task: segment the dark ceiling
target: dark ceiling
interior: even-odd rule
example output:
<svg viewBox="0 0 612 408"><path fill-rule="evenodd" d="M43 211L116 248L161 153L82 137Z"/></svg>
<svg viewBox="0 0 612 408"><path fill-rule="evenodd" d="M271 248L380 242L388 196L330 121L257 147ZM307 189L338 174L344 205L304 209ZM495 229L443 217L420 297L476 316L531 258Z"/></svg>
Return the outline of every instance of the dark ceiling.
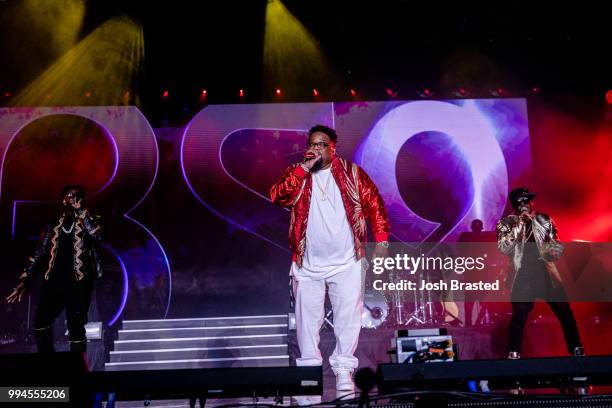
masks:
<svg viewBox="0 0 612 408"><path fill-rule="evenodd" d="M386 99L385 87L399 92L399 98L412 99L418 89L430 88L436 97L449 97L455 89L463 87L476 97L489 96L490 90L502 87L510 96L526 96L534 86L546 93L566 93L592 96L603 95L610 86L610 24L604 5L592 7L553 3L549 6L536 8L528 2L481 8L476 5L448 6L442 2L386 1L282 0L284 4L318 41L335 83L333 87L321 93L328 99L349 99L348 89L354 87L369 99ZM134 87L140 96L141 108L157 119L164 117L176 121L197 109L199 91L209 89L210 102L239 102L237 88L248 89L246 102L274 101L273 89L263 89L263 46L266 0L188 1L88 1L81 37L85 36L103 22L115 16L126 15L142 25L145 45L144 63L134 79ZM27 61L13 59L12 54L18 41L5 19L1 28L4 63L0 70L0 87L16 94L52 62L32 54ZM297 101L312 100L312 87L319 87L316 77L301 84L304 93L296 92L290 99ZM14 0L5 0L0 3L0 12L20 2ZM162 102L159 95L167 88L171 97Z"/></svg>

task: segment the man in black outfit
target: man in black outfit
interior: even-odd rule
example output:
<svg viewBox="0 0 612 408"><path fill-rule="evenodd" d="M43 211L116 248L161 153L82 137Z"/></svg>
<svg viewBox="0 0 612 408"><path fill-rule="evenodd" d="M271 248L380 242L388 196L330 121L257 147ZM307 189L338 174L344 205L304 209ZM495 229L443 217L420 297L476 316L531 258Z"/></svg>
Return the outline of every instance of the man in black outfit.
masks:
<svg viewBox="0 0 612 408"><path fill-rule="evenodd" d="M33 256L29 257L18 284L6 299L10 303L19 302L38 269L44 270L44 280L33 323L33 328L37 346L39 352L54 352L52 326L56 317L65 309L69 331L70 351L86 352L86 343L85 326L95 278L101 275L101 267L95 246L101 235L101 228L96 218L92 216L83 204L84 193L83 188L77 185L63 187L61 195L62 212L47 225L35 250Z"/></svg>
<svg viewBox="0 0 612 408"><path fill-rule="evenodd" d="M513 312L508 335L508 358L520 358L523 334L528 315L533 308L535 299L539 298L545 300L561 324L568 352L573 355L584 355L576 322L561 281L561 277L554 263L563 254L563 247L558 240L556 227L552 219L546 214L533 211L533 199L536 195L522 186L511 191L509 198L515 212L499 221L497 225L497 237L499 250L510 257L512 268L508 281L511 286L511 299Z"/></svg>

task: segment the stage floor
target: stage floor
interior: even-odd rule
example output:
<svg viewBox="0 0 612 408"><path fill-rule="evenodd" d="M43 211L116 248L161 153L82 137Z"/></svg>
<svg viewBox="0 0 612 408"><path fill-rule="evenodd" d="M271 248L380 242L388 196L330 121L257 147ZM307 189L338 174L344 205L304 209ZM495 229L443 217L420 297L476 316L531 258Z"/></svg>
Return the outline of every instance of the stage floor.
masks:
<svg viewBox="0 0 612 408"><path fill-rule="evenodd" d="M495 325L471 327L447 327L448 333L453 336L453 341L458 347L458 357L462 360L505 358L505 354L508 316L503 319L498 319ZM547 357L567 355L561 330L557 321L544 305L539 305L533 313L525 331L523 357ZM360 363L360 367L368 367L376 371L378 364L391 362L391 356L388 352L392 346L391 341L395 335L396 327L384 327L376 329L362 329L356 355ZM587 355L612 355L612 342L607 341L612 337L612 319L605 317L595 317L579 312L580 306L573 308L578 310L576 317ZM320 346L324 360L323 370L324 380L323 401L330 401L336 398L335 389L335 378L327 360L336 345L332 328L327 327L322 329ZM212 399L207 402L206 406L214 406L237 403L242 404L253 404L253 399ZM289 350L292 365L299 353L294 330L290 331L288 336ZM178 400L174 401L152 401L150 407L178 407L189 406L187 401ZM89 358L103 360L105 353L100 344L90 344L88 350ZM17 344L1 346L2 353L23 352L29 350L17 350ZM142 401L117 402L116 407L131 407L142 406ZM275 403L272 399L260 400L259 403ZM612 392L609 388L593 391L607 393ZM289 405L289 399L285 397L284 405ZM66 344L58 344L58 350ZM538 390L533 392L542 392L546 390ZM547 390L553 393L557 390Z"/></svg>

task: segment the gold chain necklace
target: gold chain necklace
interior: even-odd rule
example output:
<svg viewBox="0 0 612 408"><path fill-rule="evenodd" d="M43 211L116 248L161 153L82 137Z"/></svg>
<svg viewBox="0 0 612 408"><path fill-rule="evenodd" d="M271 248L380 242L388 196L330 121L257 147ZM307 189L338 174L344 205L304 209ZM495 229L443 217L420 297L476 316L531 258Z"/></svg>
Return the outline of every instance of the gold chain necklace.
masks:
<svg viewBox="0 0 612 408"><path fill-rule="evenodd" d="M328 196L327 191L329 187L332 176L331 172L330 170L330 175L329 175L324 189L322 188L320 184L317 176L316 173L312 175L317 185L317 186L321 192L322 196L321 200L326 202L327 196Z"/></svg>

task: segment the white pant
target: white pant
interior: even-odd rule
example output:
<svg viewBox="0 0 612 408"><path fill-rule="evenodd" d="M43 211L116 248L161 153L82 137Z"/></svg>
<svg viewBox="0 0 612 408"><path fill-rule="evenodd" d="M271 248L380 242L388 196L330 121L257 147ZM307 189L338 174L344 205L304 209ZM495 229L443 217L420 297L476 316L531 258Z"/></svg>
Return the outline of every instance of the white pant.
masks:
<svg viewBox="0 0 612 408"><path fill-rule="evenodd" d="M324 318L324 301L327 286L333 312L333 320L336 343L335 349L329 360L333 371L344 370L355 370L358 366L358 359L353 355L357 347L361 325L361 317L363 310L363 277L361 262L356 262L351 269L321 280L315 280L303 277L293 277L293 288L295 296L295 310L297 330L297 338L302 358L296 358L296 365L301 366L313 366L322 365L322 356L318 346L320 338L319 332Z"/></svg>

